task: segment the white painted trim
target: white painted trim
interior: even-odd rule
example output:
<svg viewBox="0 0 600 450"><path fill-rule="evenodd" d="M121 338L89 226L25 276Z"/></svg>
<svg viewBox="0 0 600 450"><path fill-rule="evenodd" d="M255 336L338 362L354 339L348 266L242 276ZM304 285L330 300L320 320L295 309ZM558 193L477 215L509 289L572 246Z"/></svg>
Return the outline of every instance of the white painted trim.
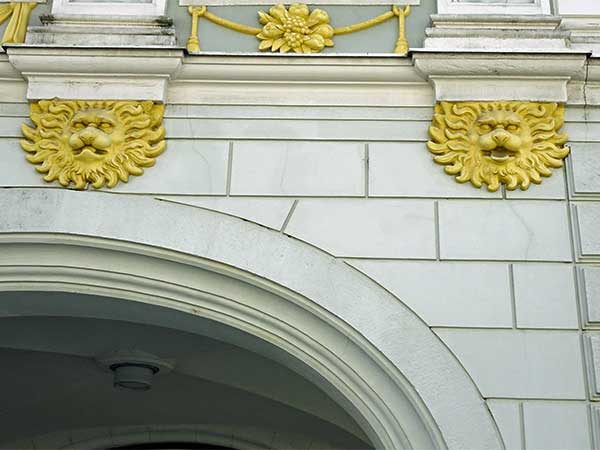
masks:
<svg viewBox="0 0 600 450"><path fill-rule="evenodd" d="M253 5L269 5L271 6L277 3L272 0L198 0L179 0L179 5L182 6L194 5L215 6L230 6ZM387 0L311 0L309 5L346 5L350 6L367 5L371 6L378 5L391 5L398 2ZM421 0L403 0L399 3L403 5L419 5Z"/></svg>
<svg viewBox="0 0 600 450"><path fill-rule="evenodd" d="M148 99L186 104L230 104L360 106L430 106L437 100L519 100L564 102L568 100L567 83L585 68L587 52L578 50L525 52L416 49L412 51L413 59L391 55L360 56L356 55L272 55L206 54L183 57L182 50L166 49L122 49L117 52L105 49L83 48L74 49L27 46L6 46L10 65L0 57L0 72L7 78L19 79L19 72L28 82L28 99L54 98L125 99ZM589 82L594 79L594 59L590 59Z"/></svg>
<svg viewBox="0 0 600 450"><path fill-rule="evenodd" d="M319 104L388 105L393 106L405 104L432 105L431 87L414 69L409 58L390 55L383 56L263 55L234 55L214 54L183 57L183 51L174 49L121 49L117 52L100 48L55 48L15 45L7 47L10 65L0 63L0 74L13 75L16 68L28 82L28 99L54 98L119 99L150 99L160 101L191 103L245 104L259 101L265 104Z"/></svg>
<svg viewBox="0 0 600 450"><path fill-rule="evenodd" d="M506 15L518 15L551 14L550 0L535 0L534 3L524 4L511 4L504 0L499 0L493 3L460 2L455 0L438 0L438 14L482 14L493 15L497 14Z"/></svg>
<svg viewBox="0 0 600 450"><path fill-rule="evenodd" d="M571 48L590 51L596 59L600 54L600 16L596 15L590 15L588 16L563 16L560 26L561 30L569 31L570 35L570 40Z"/></svg>
<svg viewBox="0 0 600 450"><path fill-rule="evenodd" d="M347 55L246 55L204 54L185 58L181 69L169 86L169 101L177 103L227 104L300 105L351 105L392 106L409 105L430 106L433 102L431 85L415 71L409 58L392 55L371 55L367 56Z"/></svg>
<svg viewBox="0 0 600 450"><path fill-rule="evenodd" d="M108 16L161 16L165 14L166 4L166 0L152 0L152 3L142 4L127 4L114 2L108 3L95 3L92 1L79 1L73 4L72 0L53 0L52 10L52 14L73 15Z"/></svg>
<svg viewBox="0 0 600 450"><path fill-rule="evenodd" d="M14 212L0 216L2 290L58 290L91 293L144 302L203 316L249 332L295 356L339 389L337 398L354 407L351 412L378 448L406 448L404 432L409 439L419 437L406 432L411 423L398 418L404 414L394 402L400 394L411 400L435 444L429 446L454 450L470 448L498 449L503 448L493 419L474 383L454 356L432 331L404 304L348 265L310 246L271 230L218 213L144 198L52 189L13 189L0 192L0 210ZM207 291L206 284L177 270L162 270L174 263L198 270L198 274L220 274L263 290L280 298L276 307L247 303L249 297L231 292L221 297ZM112 265L119 260L119 271L103 270L100 255L103 251L110 256L104 262ZM146 257L146 264L125 264L123 257ZM53 251L43 253L35 249L36 243L52 244ZM357 352L367 359L360 364L352 363L348 358ZM396 387L384 382L386 376ZM373 373L383 382L373 381ZM42 262L41 254L50 258ZM229 283L219 284L226 290Z"/></svg>
<svg viewBox="0 0 600 450"><path fill-rule="evenodd" d="M512 53L443 51L434 51L420 50L413 53L415 69L434 84L436 101L482 101L509 100L563 102L568 100L567 84L586 64L586 53L573 51L550 53Z"/></svg>
<svg viewBox="0 0 600 450"><path fill-rule="evenodd" d="M32 100L52 98L102 100L149 100L166 102L167 83L171 76L179 70L183 59L183 51L170 49L123 49L118 52L104 49L63 49L28 46L14 46L7 49L10 63L28 80L27 99Z"/></svg>

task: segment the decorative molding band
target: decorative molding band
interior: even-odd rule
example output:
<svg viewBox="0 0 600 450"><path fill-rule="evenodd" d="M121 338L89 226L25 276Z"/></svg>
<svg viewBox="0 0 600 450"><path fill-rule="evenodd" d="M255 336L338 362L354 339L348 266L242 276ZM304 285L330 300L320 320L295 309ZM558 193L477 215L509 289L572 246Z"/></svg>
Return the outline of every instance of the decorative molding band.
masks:
<svg viewBox="0 0 600 450"><path fill-rule="evenodd" d="M569 33L571 48L591 51L594 56L600 56L600 17L596 15L592 16L563 17L560 24L560 29Z"/></svg>
<svg viewBox="0 0 600 450"><path fill-rule="evenodd" d="M564 158L569 154L570 148L564 145L568 139L566 134L557 134L564 121L564 106L555 103L505 102L441 102L436 105L433 123L429 130L431 139L427 145L435 162L445 166L445 173L454 176L459 183L469 182L479 189L484 183L489 191L495 192L504 184L508 190L514 190L518 187L522 190L527 190L532 182L539 185L544 177L550 177L553 169L562 167Z"/></svg>
<svg viewBox="0 0 600 450"><path fill-rule="evenodd" d="M43 15L39 17L40 25L29 26L26 41L28 45L62 48L87 48L91 47L100 48L155 48L159 47L178 48L175 35L175 30L172 19L164 16L139 16L125 13L121 15L61 14ZM113 8L101 7L113 14Z"/></svg>
<svg viewBox="0 0 600 450"><path fill-rule="evenodd" d="M279 54L269 54L260 55L199 55L186 58L174 81L169 85L169 102L178 103L225 104L240 105L244 104L275 105L332 106L336 105L357 106L400 106L405 105L428 106L433 103L432 88L413 68L410 59L398 57L392 54L363 56Z"/></svg>
<svg viewBox="0 0 600 450"><path fill-rule="evenodd" d="M166 102L167 81L180 69L183 58L183 51L169 48L123 48L116 52L110 49L96 48L66 48L28 45L6 47L10 62L28 82L27 100L39 100L53 98L99 100L148 100Z"/></svg>
<svg viewBox="0 0 600 450"><path fill-rule="evenodd" d="M44 180L48 182L58 181L64 188L73 184L75 189L86 189L90 183L96 190L105 186L112 188L120 181L126 183L131 175L139 176L144 173L143 168L152 167L155 163L155 159L166 149L165 131L162 125L164 110L164 105L159 105L149 101L142 102L122 101L118 102L106 101L67 101L54 99L41 101L31 104L31 119L37 127L35 129L23 124L22 131L26 139L21 141L22 148L29 153L26 160L37 165L36 170L45 175Z"/></svg>
<svg viewBox="0 0 600 450"><path fill-rule="evenodd" d="M52 9L52 14L82 15L95 16L160 16L164 15L167 4L167 0L114 1L108 5L104 2L85 0L71 1L73 0L53 0Z"/></svg>
<svg viewBox="0 0 600 450"><path fill-rule="evenodd" d="M433 26L425 29L426 36L423 46L429 49L443 49L487 50L496 49L500 51L510 49L542 51L566 51L570 50L569 39L570 33L559 28L561 23L561 18L557 16L543 15L496 15L488 14L480 15L458 14L435 14L430 16Z"/></svg>
<svg viewBox="0 0 600 450"><path fill-rule="evenodd" d="M189 6L188 11L192 17L192 29L187 44L187 50L191 53L198 53L201 49L198 33L198 19L202 17L216 24L237 32L254 36L261 41L258 50L285 53L290 52L310 54L323 52L324 47L334 47L333 36L353 33L373 27L396 17L398 18L399 36L393 53L404 55L408 54L409 46L406 37L406 18L410 13L410 4L402 8L394 5L391 10L374 18L353 25L335 28L330 25L329 15L326 11L319 9L310 10L306 4L294 3L287 7L281 3L270 8L268 13L262 11L258 11L259 21L264 27L258 28L245 25L225 19L210 12L206 6Z"/></svg>
<svg viewBox="0 0 600 450"><path fill-rule="evenodd" d="M419 49L412 51L415 68L433 84L437 101L498 101L567 102L567 83L585 68L588 52L574 51L552 52L513 52L453 50L446 51Z"/></svg>
<svg viewBox="0 0 600 450"><path fill-rule="evenodd" d="M472 1L450 0L437 0L438 10L439 14L489 15L495 14L500 15L535 15L542 14L546 15L551 13L550 0L511 1Z"/></svg>

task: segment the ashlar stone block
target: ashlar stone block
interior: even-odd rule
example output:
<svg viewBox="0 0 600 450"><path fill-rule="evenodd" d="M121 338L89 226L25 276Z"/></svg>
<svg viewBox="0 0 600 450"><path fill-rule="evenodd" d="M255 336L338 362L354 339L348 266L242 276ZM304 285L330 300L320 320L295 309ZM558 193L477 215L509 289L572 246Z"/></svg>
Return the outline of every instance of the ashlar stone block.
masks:
<svg viewBox="0 0 600 450"><path fill-rule="evenodd" d="M587 450L591 448L590 435L587 406L583 403L537 402L523 402L525 440L528 450L545 450L554 449Z"/></svg>
<svg viewBox="0 0 600 450"><path fill-rule="evenodd" d="M351 260L351 264L375 280L393 293L413 310L430 326L469 327L512 327L511 297L508 265L500 263L415 262Z"/></svg>
<svg viewBox="0 0 600 450"><path fill-rule="evenodd" d="M565 264L515 264L513 268L517 327L522 328L554 328L577 329L579 325L578 322L576 293L573 266Z"/></svg>
<svg viewBox="0 0 600 450"><path fill-rule="evenodd" d="M167 142L167 148L162 156L157 161L155 166L146 170L144 176L132 178L129 183L117 185L112 191L117 192L140 193L175 194L213 194L222 195L226 193L228 156L228 143L221 141L196 141L172 140Z"/></svg>
<svg viewBox="0 0 600 450"><path fill-rule="evenodd" d="M597 232L600 228L600 202L578 202L573 206L574 214L574 223L578 246L577 250L579 259L588 260L596 260L600 258L600 233Z"/></svg>
<svg viewBox="0 0 600 450"><path fill-rule="evenodd" d="M448 200L439 202L440 252L442 259L474 259L532 261L538 260L559 261L572 261L566 205L558 202L544 201L518 201Z"/></svg>
<svg viewBox="0 0 600 450"><path fill-rule="evenodd" d="M257 141L244 141L234 143L231 190L232 195L268 195L281 196L290 195L323 196L363 196L365 192L365 145L359 143L291 142L275 141L271 142Z"/></svg>
<svg viewBox="0 0 600 450"><path fill-rule="evenodd" d="M518 401L492 399L487 401L488 405L497 424L506 448L506 450L524 450L522 446L520 419L519 405Z"/></svg>
<svg viewBox="0 0 600 450"><path fill-rule="evenodd" d="M485 189L476 189L469 185L459 184L451 177L444 173L443 167L435 163L420 142L397 142L393 143L369 143L369 195L376 197L418 197L501 198L501 192L490 193Z"/></svg>
<svg viewBox="0 0 600 450"><path fill-rule="evenodd" d="M484 397L558 399L582 400L587 397L584 384L582 356L579 333L575 331L539 331L435 329L434 330L453 352L474 380Z"/></svg>
<svg viewBox="0 0 600 450"><path fill-rule="evenodd" d="M159 198L172 202L215 211L248 220L273 229L280 230L284 223L286 218L290 211L294 201L290 199L256 198L214 197L163 196Z"/></svg>
<svg viewBox="0 0 600 450"><path fill-rule="evenodd" d="M285 231L287 234L312 244L336 256L343 257L384 258L435 259L436 255L434 205L433 201L425 200L300 200Z"/></svg>
<svg viewBox="0 0 600 450"><path fill-rule="evenodd" d="M574 194L581 195L595 194L600 193L600 143L572 143L571 148L572 176L572 182Z"/></svg>

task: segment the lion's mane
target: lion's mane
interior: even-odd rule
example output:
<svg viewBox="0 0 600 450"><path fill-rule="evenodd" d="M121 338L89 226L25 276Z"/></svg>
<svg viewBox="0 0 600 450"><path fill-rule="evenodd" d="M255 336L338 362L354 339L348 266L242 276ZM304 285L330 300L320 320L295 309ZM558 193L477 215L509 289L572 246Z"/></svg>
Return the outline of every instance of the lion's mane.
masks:
<svg viewBox="0 0 600 450"><path fill-rule="evenodd" d="M461 183L470 181L475 187L481 187L485 182L489 191L497 191L502 183L510 190L520 187L524 191L532 183L540 184L543 178L552 175L550 168L560 168L570 149L564 145L567 140L567 134L558 134L558 130L563 126L564 107L555 103L538 103L498 101L494 102L441 102L436 105L433 123L429 131L431 140L427 144L429 149L434 155L434 161L445 166L445 172L456 176L456 180ZM516 157L503 164L496 164L487 160L481 152L479 146L469 137L478 117L485 113L498 110L517 113L527 125L531 134L530 145L523 146Z"/></svg>
<svg viewBox="0 0 600 450"><path fill-rule="evenodd" d="M139 102L133 101L68 101L55 99L40 101L31 105L31 120L36 125L35 129L25 125L21 127L26 140L21 141L22 148L29 153L26 158L30 162L37 165L36 170L41 173L45 173L44 180L51 182L57 180L61 185L66 187L73 183L76 189L85 189L89 183L97 189L107 185L110 189L120 181L127 182L130 175L143 175L143 167L152 167L155 163L155 158L163 152L166 146L164 138L165 132L162 123L164 106L155 104L150 101ZM86 167L77 163L67 141L71 121L77 112L85 110L103 110L112 111L118 119L117 126L122 127L125 138L122 144L101 165Z"/></svg>

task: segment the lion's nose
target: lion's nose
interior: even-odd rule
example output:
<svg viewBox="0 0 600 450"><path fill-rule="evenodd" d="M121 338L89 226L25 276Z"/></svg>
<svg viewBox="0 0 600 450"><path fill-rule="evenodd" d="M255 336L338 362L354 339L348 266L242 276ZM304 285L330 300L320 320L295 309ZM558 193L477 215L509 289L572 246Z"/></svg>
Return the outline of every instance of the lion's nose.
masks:
<svg viewBox="0 0 600 450"><path fill-rule="evenodd" d="M80 138L84 143L88 145L92 144L95 139L97 136L97 131L95 128L87 127L87 128L83 130L80 134Z"/></svg>
<svg viewBox="0 0 600 450"><path fill-rule="evenodd" d="M492 135L492 139L499 145L504 145L510 137L510 136L506 131L502 130L495 130Z"/></svg>

